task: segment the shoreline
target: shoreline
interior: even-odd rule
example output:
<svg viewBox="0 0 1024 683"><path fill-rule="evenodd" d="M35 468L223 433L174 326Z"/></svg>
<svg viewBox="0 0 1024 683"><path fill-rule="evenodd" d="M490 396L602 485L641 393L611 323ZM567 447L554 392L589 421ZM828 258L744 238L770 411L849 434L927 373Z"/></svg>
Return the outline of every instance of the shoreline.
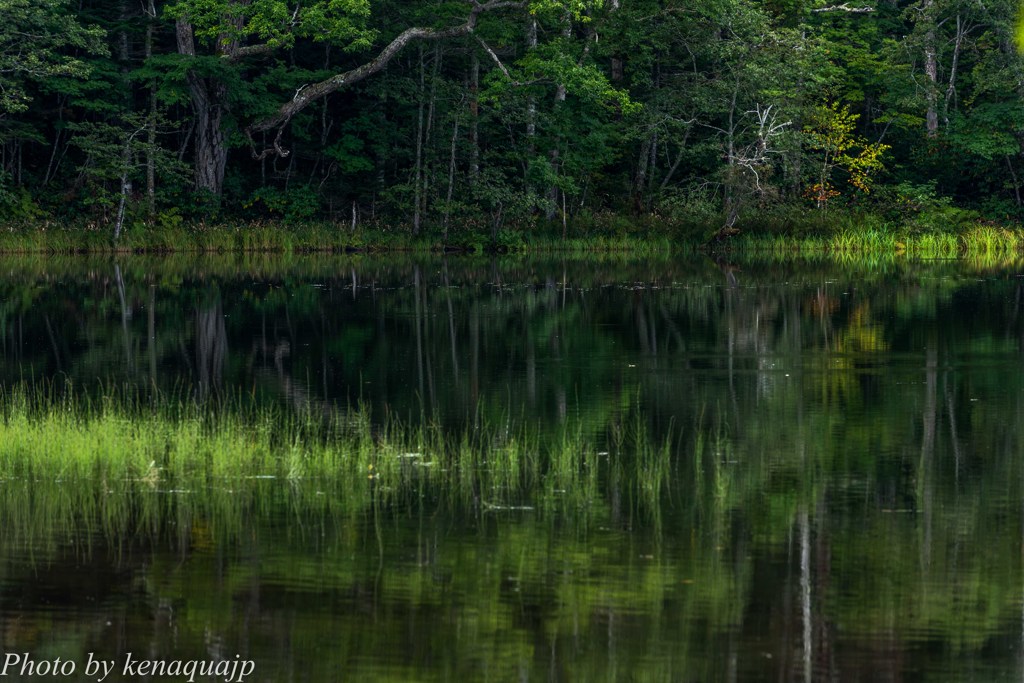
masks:
<svg viewBox="0 0 1024 683"><path fill-rule="evenodd" d="M319 222L295 224L270 222L162 227L142 227L126 231L115 244L111 230L77 226L59 226L49 223L0 228L0 254L6 255L249 254L358 254L425 253L450 255L477 254L556 254L577 255L618 253L639 256L665 256L680 253L707 253L713 255L769 255L777 257L885 255L927 258L959 258L972 255L1024 255L1024 225L1001 225L985 222L955 229L926 231L869 222L859 227L845 219L834 226L795 226L789 229L744 227L734 235L718 239L712 226L657 224L638 220L636 231L612 233L590 226L572 226L566 231L534 227L501 231L495 242L489 234L474 232L456 233L446 240L440 233L425 232L416 236L403 229L380 226L351 230L347 225Z"/></svg>

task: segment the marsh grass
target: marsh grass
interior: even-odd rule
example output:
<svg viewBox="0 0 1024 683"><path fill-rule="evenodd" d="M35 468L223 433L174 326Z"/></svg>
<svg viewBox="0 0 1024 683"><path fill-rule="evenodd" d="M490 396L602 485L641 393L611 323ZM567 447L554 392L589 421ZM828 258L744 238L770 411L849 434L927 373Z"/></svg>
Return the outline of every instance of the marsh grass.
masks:
<svg viewBox="0 0 1024 683"><path fill-rule="evenodd" d="M47 222L33 225L9 226L0 230L0 253L31 254L63 254L82 253L105 254L141 252L160 253L288 253L389 250L429 250L430 240L420 240L380 225L369 225L353 231L346 224L324 221L295 224L266 221L253 221L246 223L211 223L152 225L141 224L128 228L116 243L112 240L112 230L109 226Z"/></svg>
<svg viewBox="0 0 1024 683"><path fill-rule="evenodd" d="M82 221L68 223L49 220L0 228L0 253L20 254L227 253L284 255L339 252L482 252L587 256L598 254L626 254L651 258L669 256L707 246L707 240L721 228L717 218L667 220L649 216L627 216L608 213L595 216L579 216L568 225L531 221L507 226L496 234L474 221L444 235L436 225L415 236L407 225L370 220L353 227L346 221L312 220L254 220L246 222L187 222L180 220L133 223L115 244L110 226ZM1024 250L1024 230L1018 225L1001 225L973 217L969 220L897 218L856 211L826 213L802 210L762 211L745 217L736 225L742 233L714 247L737 251L769 251L793 256L825 252L833 254L904 254L928 258L951 258L979 252L1020 253Z"/></svg>
<svg viewBox="0 0 1024 683"><path fill-rule="evenodd" d="M781 257L806 256L828 254L835 258L862 258L888 255L898 257L906 256L927 259L946 259L984 256L1006 258L1020 255L1024 249L1024 230L978 222L967 227L944 230L921 230L892 224L852 225L840 225L829 229L807 233L764 231L753 228L730 241L727 246L737 252L774 254Z"/></svg>
<svg viewBox="0 0 1024 683"><path fill-rule="evenodd" d="M245 253L293 254L334 252L439 252L443 251L470 252L556 253L562 255L582 255L606 253L627 253L643 256L666 255L676 247L675 241L669 233L646 230L607 233L575 228L567 235L545 226L523 226L501 231L496 240L488 231L462 230L445 237L437 231L414 235L404 226L370 222L353 229L347 222L309 221L298 223L256 220L251 222L142 224L132 226L114 243L110 226L49 222L0 228L0 254L72 254L177 253L194 254Z"/></svg>
<svg viewBox="0 0 1024 683"><path fill-rule="evenodd" d="M0 523L26 537L61 538L82 527L109 539L127 533L191 535L197 520L204 520L204 532L220 539L241 534L247 518L286 498L295 515L357 515L370 509L416 505L428 499L483 514L587 514L618 490L641 518L656 525L684 446L672 435L653 437L639 408L631 408L608 427L608 433L570 421L551 434L506 420L497 425L478 424L450 432L431 422L404 422L389 414L374 419L362 405L340 408L330 414L296 411L241 395L199 404L187 390L146 396L133 389L108 386L90 394L63 385L26 383L0 389L0 485L5 493L0 504Z"/></svg>

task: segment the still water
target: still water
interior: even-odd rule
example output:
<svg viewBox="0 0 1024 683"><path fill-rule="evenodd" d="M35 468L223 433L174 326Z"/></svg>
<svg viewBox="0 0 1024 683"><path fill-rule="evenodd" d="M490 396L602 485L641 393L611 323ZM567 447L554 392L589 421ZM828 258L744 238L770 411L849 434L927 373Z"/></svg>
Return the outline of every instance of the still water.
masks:
<svg viewBox="0 0 1024 683"><path fill-rule="evenodd" d="M184 397L199 406L240 405L240 398L302 414L333 415L350 409L453 436L523 430L542 443L572 437L593 449L584 476L564 482L556 465L540 462L512 497L473 486L456 496L425 480L398 492L371 474L353 481L253 478L181 489L139 486L112 514L121 486L64 481L58 471L27 478L0 472L0 643L5 657L75 662L75 673L49 680L84 680L90 658L115 664L106 681L189 680L187 675L151 678L125 666L127 657L164 662L253 662L247 681L615 681L1022 680L1024 671L1024 265L933 261L718 263L706 258L561 260L357 258L138 258L0 261L0 383L45 383L54 392L102 393L111 386ZM651 458L623 455L629 439L650 444Z"/></svg>

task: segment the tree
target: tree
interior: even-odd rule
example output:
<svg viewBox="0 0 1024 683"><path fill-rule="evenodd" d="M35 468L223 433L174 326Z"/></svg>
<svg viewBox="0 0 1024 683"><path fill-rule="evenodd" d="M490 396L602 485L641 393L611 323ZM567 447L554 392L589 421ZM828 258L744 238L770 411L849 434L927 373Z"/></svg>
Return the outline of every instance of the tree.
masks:
<svg viewBox="0 0 1024 683"><path fill-rule="evenodd" d="M25 111L30 103L29 83L57 77L86 77L89 72L87 65L72 53L76 50L94 54L104 53L103 32L95 27L83 27L69 11L67 0L0 0L0 17L4 18L0 26L0 115Z"/></svg>
<svg viewBox="0 0 1024 683"><path fill-rule="evenodd" d="M833 184L833 174L837 168L845 172L849 183L856 190L867 194L870 190L873 174L883 170L881 156L890 147L880 143L871 143L854 133L859 115L850 113L847 106L832 102L819 107L804 129L808 139L807 148L818 152L814 181L806 190L806 195L815 201L819 209L826 209L830 200L842 194Z"/></svg>
<svg viewBox="0 0 1024 683"><path fill-rule="evenodd" d="M35 212L30 197L22 190L12 191L9 185L22 186L23 143L42 139L35 121L14 121L11 116L27 112L32 99L32 91L43 82L66 78L83 78L89 74L88 65L74 53L99 54L105 52L102 31L94 27L83 27L71 13L66 0L0 0L0 95L0 146L4 151L0 171L0 205L9 209L20 204L20 208L12 213L24 215ZM17 164L8 163L16 158Z"/></svg>

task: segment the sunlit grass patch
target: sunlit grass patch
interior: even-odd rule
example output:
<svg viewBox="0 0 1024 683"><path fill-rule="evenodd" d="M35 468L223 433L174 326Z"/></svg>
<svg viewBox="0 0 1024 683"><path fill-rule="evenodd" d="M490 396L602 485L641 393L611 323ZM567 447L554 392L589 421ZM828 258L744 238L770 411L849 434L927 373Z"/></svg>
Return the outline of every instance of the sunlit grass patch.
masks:
<svg viewBox="0 0 1024 683"><path fill-rule="evenodd" d="M247 489L255 481L286 482L300 490L330 491L352 509L378 502L398 502L425 495L483 509L584 509L600 498L609 463L621 468L614 486L624 486L636 508L655 512L665 491L677 455L671 439L652 440L639 410L632 410L606 434L570 420L555 434L541 434L535 426L506 420L498 425L477 424L450 432L429 421L402 422L390 414L375 420L360 406L338 407L333 414L302 412L240 396L199 403L190 394L141 396L135 390L107 387L96 395L56 389L54 385L22 385L0 389L0 481L33 487L55 486L82 498L86 510L113 493L133 499L154 493L218 495L217 490ZM599 455L599 441L608 443L603 457Z"/></svg>

